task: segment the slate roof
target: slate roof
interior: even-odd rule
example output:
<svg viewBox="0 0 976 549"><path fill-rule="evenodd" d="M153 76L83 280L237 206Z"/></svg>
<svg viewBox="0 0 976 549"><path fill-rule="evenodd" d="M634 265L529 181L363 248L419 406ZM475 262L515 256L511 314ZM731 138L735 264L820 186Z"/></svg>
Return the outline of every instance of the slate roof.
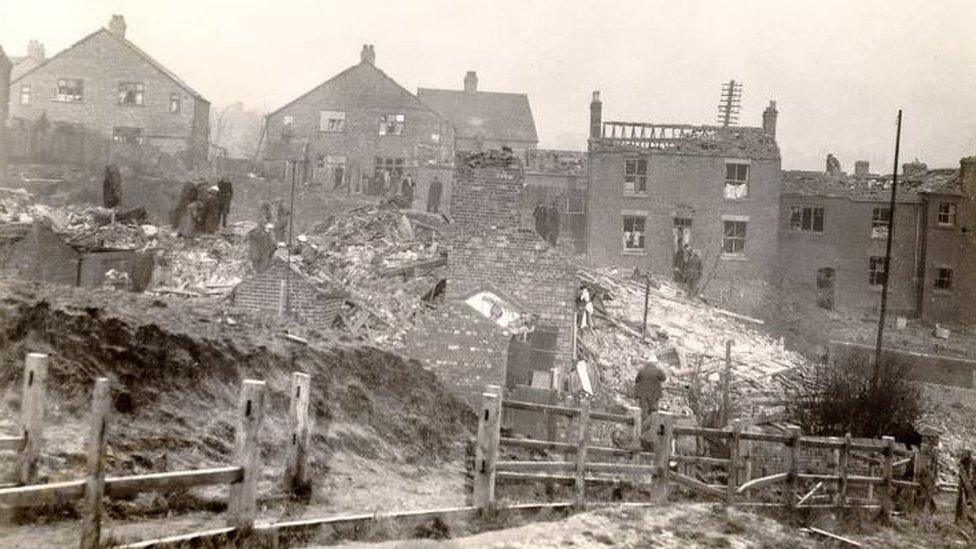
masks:
<svg viewBox="0 0 976 549"><path fill-rule="evenodd" d="M418 88L417 96L423 102L446 119L454 126L456 137L472 139L480 136L483 140L516 141L538 143L538 137L527 94L493 92L452 90L425 88Z"/></svg>
<svg viewBox="0 0 976 549"><path fill-rule="evenodd" d="M779 158L780 154L775 138L760 127L720 126L698 126L679 124L651 124L613 121L604 123L604 131L613 126L633 128L635 133L627 135L607 136L590 139L590 149L594 151L639 150L659 151L664 154L731 157L732 158L771 159ZM641 128L645 130L646 137L641 137Z"/></svg>
<svg viewBox="0 0 976 549"><path fill-rule="evenodd" d="M67 52L100 35L106 35L119 42L128 48L193 97L205 101L202 95L197 92L175 74L153 58L147 53L130 41L117 35L104 27L86 36L69 47L61 51L37 65L23 72L12 78L12 84L37 70L47 65Z"/></svg>
<svg viewBox="0 0 976 549"><path fill-rule="evenodd" d="M859 179L848 175L832 176L822 172L794 170L782 171L782 193L839 198L847 198L860 201L889 201L892 178L890 174ZM899 177L898 202L918 202L921 194L937 194L962 195L958 183L958 169L932 169L922 173Z"/></svg>

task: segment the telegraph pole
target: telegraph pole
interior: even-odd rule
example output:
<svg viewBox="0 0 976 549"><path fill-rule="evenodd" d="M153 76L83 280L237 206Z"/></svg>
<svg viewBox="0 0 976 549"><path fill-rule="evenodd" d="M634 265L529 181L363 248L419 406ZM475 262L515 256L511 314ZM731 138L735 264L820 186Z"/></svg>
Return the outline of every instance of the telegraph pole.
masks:
<svg viewBox="0 0 976 549"><path fill-rule="evenodd" d="M891 253L895 222L896 194L897 190L900 138L902 119L902 110L898 109L893 176L890 198L888 232L887 236L881 301L872 382L874 386L878 384L880 373L881 354L885 321L888 290L891 277Z"/></svg>

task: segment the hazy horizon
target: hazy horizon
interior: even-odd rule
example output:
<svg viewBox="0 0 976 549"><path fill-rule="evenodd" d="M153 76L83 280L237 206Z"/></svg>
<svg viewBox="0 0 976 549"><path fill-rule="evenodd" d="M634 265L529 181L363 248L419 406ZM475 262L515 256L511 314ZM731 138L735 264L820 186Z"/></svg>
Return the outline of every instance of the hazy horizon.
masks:
<svg viewBox="0 0 976 549"><path fill-rule="evenodd" d="M126 16L129 38L219 107L238 101L262 112L272 111L358 61L361 44L375 44L378 66L414 94L418 87L460 88L465 71L477 70L481 90L528 93L542 148L583 149L587 139L590 93L601 90L605 119L714 125L722 81L734 78L745 83L740 125L758 126L768 100L777 100L779 114L777 135L785 169L823 169L825 155L831 151L851 173L855 159L870 160L872 172L888 173L892 167L896 110L904 109L901 162L918 158L932 167L957 167L959 158L976 153L976 35L971 29L976 13L974 2L786 2L782 1L676 2L401 1L392 5L368 0L352 3L305 0L286 0L273 4L251 1L136 3L113 0L41 0L0 3L0 43L8 55L24 55L30 38L43 42L49 58L105 24L114 12Z"/></svg>

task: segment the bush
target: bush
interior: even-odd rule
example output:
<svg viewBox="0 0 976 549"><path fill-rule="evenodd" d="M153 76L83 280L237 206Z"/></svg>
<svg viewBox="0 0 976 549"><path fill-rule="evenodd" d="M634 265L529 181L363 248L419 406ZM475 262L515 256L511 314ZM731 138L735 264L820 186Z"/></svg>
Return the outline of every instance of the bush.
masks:
<svg viewBox="0 0 976 549"><path fill-rule="evenodd" d="M890 362L881 364L877 383L872 383L872 366L861 359L839 363L819 363L806 372L799 372L787 381L787 414L807 435L842 436L847 432L856 437L874 438L889 435L902 442L913 443L917 437L914 426L923 414L921 388L909 380L907 368Z"/></svg>

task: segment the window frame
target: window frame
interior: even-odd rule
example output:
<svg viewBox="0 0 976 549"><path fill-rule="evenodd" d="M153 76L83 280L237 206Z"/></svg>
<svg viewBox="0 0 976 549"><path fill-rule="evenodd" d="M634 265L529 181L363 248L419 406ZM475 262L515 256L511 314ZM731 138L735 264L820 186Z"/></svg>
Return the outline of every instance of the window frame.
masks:
<svg viewBox="0 0 976 549"><path fill-rule="evenodd" d="M820 234L824 233L825 219L825 209L823 206L800 204L790 206L789 223L789 230L796 232ZM819 218L819 228L816 224Z"/></svg>
<svg viewBox="0 0 976 549"><path fill-rule="evenodd" d="M389 171L391 179L397 177L402 177L405 173L405 159L402 157L374 157L374 177L380 177L383 171Z"/></svg>
<svg viewBox="0 0 976 549"><path fill-rule="evenodd" d="M726 201L740 201L749 199L749 190L751 179L751 161L744 159L726 159L724 164L725 166L725 172L723 188L723 196ZM729 190L742 186L744 191L738 194ZM739 178L741 168L744 173L744 177ZM730 178L730 167L733 171Z"/></svg>
<svg viewBox="0 0 976 549"><path fill-rule="evenodd" d="M943 265L939 265L935 267L936 275L933 281L933 290L938 293L948 293L953 290L954 270L951 266Z"/></svg>
<svg viewBox="0 0 976 549"><path fill-rule="evenodd" d="M120 81L118 84L118 105L126 107L140 107L145 106L145 93L146 87L144 82L128 81ZM131 94L135 94L131 96L138 99L133 102L125 101Z"/></svg>
<svg viewBox="0 0 976 549"><path fill-rule="evenodd" d="M320 110L319 133L345 133L346 111L332 110Z"/></svg>
<svg viewBox="0 0 976 549"><path fill-rule="evenodd" d="M621 225L622 231L621 236L622 254L642 255L646 253L647 249L647 217L646 213L640 212L626 212L621 212ZM639 221L640 226L640 230L636 230L635 223ZM628 221L631 224L630 231L628 231ZM635 243L634 235L638 235Z"/></svg>
<svg viewBox="0 0 976 549"><path fill-rule="evenodd" d="M887 238L891 223L891 210L889 206L873 207L871 221L872 225L871 230L871 239L883 239ZM880 212L887 212L887 215L878 215Z"/></svg>
<svg viewBox="0 0 976 549"><path fill-rule="evenodd" d="M62 78L58 78L56 82L55 95L53 101L61 103L80 103L84 102L84 79L78 78L70 78L64 77ZM61 94L62 88L69 89L67 82L73 82L77 84L77 94Z"/></svg>
<svg viewBox="0 0 976 549"><path fill-rule="evenodd" d="M400 137L405 135L405 113L388 113L379 115L379 136L384 137L395 136ZM392 126L389 120L390 117L393 117ZM390 132L390 128L394 128L394 132Z"/></svg>
<svg viewBox="0 0 976 549"><path fill-rule="evenodd" d="M951 228L956 226L957 205L952 202L939 202L937 209L937 213L936 220L937 226L945 228ZM943 221L943 206L947 207L948 211L944 213L948 221Z"/></svg>
<svg viewBox="0 0 976 549"><path fill-rule="evenodd" d="M171 93L169 98L168 111L171 114L179 114L182 110L182 98L181 94L177 93Z"/></svg>
<svg viewBox="0 0 976 549"><path fill-rule="evenodd" d="M638 195L643 196L648 194L647 186L648 174L648 161L646 157L640 156L624 158L623 195Z"/></svg>
<svg viewBox="0 0 976 549"><path fill-rule="evenodd" d="M868 284L873 288L879 288L883 287L886 281L888 273L888 265L884 256L869 256L868 277ZM881 270L877 269L879 264L883 267Z"/></svg>
<svg viewBox="0 0 976 549"><path fill-rule="evenodd" d="M749 221L747 217L741 216L723 216L721 220L722 222L722 257L744 257L747 251L748 231L748 227ZM728 234L729 223L734 227L742 225L742 234ZM737 241L741 243L737 250ZM727 245L731 242L731 246Z"/></svg>
<svg viewBox="0 0 976 549"><path fill-rule="evenodd" d="M31 105L31 97L32 93L31 84L27 84L21 84L19 92L19 97L18 101L19 105Z"/></svg>

